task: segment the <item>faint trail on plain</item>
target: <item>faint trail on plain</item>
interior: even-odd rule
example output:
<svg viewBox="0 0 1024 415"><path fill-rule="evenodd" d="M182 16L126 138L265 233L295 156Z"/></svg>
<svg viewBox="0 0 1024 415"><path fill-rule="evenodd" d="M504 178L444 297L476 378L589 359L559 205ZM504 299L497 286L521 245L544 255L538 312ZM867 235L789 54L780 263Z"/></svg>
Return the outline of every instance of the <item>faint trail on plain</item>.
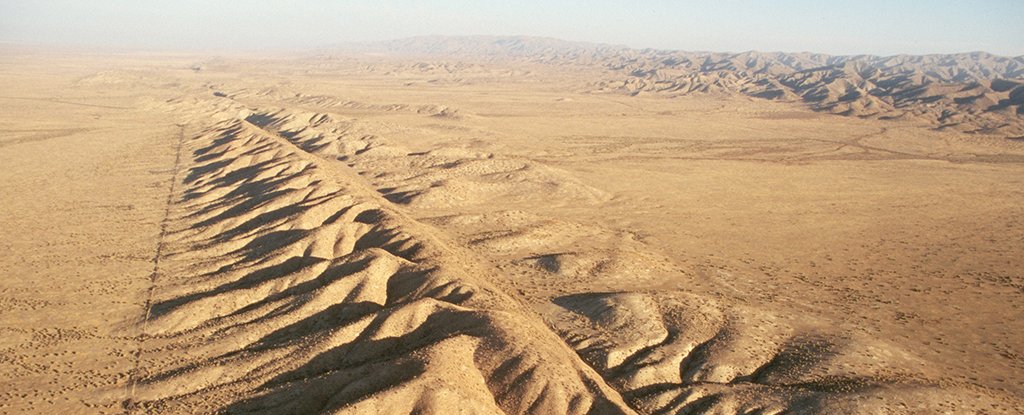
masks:
<svg viewBox="0 0 1024 415"><path fill-rule="evenodd" d="M152 309L152 300L158 278L160 274L160 261L164 248L169 217L176 185L181 163L181 150L184 140L186 125L179 125L179 134L174 165L166 199L165 208L154 256L152 260L153 268L150 274L150 285L146 293L145 313L141 328L137 338L137 348L135 352L133 365L126 388L126 397L123 404L127 414L132 414L132 401L134 397L136 384L140 367L142 348L146 335Z"/></svg>

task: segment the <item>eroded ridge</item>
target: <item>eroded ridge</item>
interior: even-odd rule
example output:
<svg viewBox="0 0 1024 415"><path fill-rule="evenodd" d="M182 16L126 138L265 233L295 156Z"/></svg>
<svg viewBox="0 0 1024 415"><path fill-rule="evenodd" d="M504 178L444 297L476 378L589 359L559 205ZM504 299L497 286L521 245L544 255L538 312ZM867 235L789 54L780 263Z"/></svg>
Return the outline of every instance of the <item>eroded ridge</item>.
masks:
<svg viewBox="0 0 1024 415"><path fill-rule="evenodd" d="M557 195L549 200L553 203L557 200L572 204L593 205L611 197L605 192L582 183L567 172L523 157L512 157L466 148L440 148L422 152L414 152L380 135L391 131L358 119L342 119L329 113L300 111L291 109L271 110L262 109L249 115L247 121L288 139L304 150L334 160L342 160L362 173L371 174L370 181L388 201L417 208L446 208L485 205L496 202L505 204L532 203L530 196L537 194Z"/></svg>
<svg viewBox="0 0 1024 415"><path fill-rule="evenodd" d="M794 319L743 306L728 306L706 297L675 292L616 292L569 295L554 300L564 310L555 323L567 341L640 412L654 414L701 413L771 414L792 413L1013 413L1015 405L1010 398L964 385L933 380L938 376L922 358L889 342L838 328L808 317Z"/></svg>
<svg viewBox="0 0 1024 415"><path fill-rule="evenodd" d="M375 124L331 113L247 108L230 100L215 100L214 118L225 120L188 145L196 161L185 181L167 259L173 275L157 292L136 407L155 411L300 412L449 412L453 410L516 413L817 413L1012 412L1019 402L1013 397L948 377L913 351L849 327L841 327L808 315L786 315L675 289L647 291L632 289L678 271L634 235L512 211L434 216L427 221L450 232L469 224L466 244L473 252L442 241L440 230L422 225L388 202L412 209L459 208L483 201L515 204L514 194L528 188L574 203L600 203L606 196L534 162L462 148L413 153ZM502 272L532 272L536 281L503 282L502 288L525 296L517 301L491 287L485 277L496 271L479 265L484 260L498 264ZM525 299L544 317L547 327L519 302Z"/></svg>
<svg viewBox="0 0 1024 415"><path fill-rule="evenodd" d="M301 150L286 139L239 118L224 121L184 144L194 157L172 215L175 219L168 234L165 276L156 289L132 408L150 412L401 413L421 412L540 413L631 413L616 392L538 319L517 302L491 288L483 278L491 271L466 254L426 234L421 225L386 206L373 191L362 188L356 176Z"/></svg>

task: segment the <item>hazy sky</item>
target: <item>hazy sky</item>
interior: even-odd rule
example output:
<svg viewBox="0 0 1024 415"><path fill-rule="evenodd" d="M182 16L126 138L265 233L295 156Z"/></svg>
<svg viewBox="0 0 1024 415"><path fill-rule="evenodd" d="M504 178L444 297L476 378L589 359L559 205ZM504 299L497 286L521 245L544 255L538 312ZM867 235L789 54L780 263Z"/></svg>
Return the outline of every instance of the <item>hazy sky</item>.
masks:
<svg viewBox="0 0 1024 415"><path fill-rule="evenodd" d="M464 0L421 1L413 0L245 0L0 0L0 41L165 49L272 49L314 47L343 42L379 40L420 35L512 34L530 35L668 49L730 51L810 51L840 54L946 53L982 50L1003 55L1024 55L1024 0L886 0L641 1L567 0L489 2Z"/></svg>

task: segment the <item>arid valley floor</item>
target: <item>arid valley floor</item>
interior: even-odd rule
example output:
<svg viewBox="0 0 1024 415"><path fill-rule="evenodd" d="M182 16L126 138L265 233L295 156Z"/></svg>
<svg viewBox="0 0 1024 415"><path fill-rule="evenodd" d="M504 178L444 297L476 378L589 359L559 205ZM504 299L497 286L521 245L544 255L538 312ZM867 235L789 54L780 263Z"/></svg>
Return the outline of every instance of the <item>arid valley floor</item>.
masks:
<svg viewBox="0 0 1024 415"><path fill-rule="evenodd" d="M168 54L57 52L11 48L0 54L0 413L506 413L510 414L615 413L1018 413L1024 406L1024 144L1020 111L998 126L981 112L978 131L935 124L936 118L849 114L877 104L831 110L761 92L665 94L648 88L615 89L608 66L525 61L332 56L215 58ZM993 107L1020 104L1024 86L992 84Z"/></svg>

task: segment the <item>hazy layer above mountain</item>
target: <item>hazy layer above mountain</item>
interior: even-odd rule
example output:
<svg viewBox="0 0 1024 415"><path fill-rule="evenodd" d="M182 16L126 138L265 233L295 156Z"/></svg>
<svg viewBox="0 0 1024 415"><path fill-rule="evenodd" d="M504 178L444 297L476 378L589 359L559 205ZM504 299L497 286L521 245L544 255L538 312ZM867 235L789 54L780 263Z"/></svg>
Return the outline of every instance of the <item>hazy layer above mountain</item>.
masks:
<svg viewBox="0 0 1024 415"><path fill-rule="evenodd" d="M328 50L358 52L404 56L479 58L494 59L523 58L535 59L545 57L550 58L571 59L582 54L605 54L609 56L630 51L627 47L594 43L569 41L551 38L524 36L422 36L385 41L341 44Z"/></svg>
<svg viewBox="0 0 1024 415"><path fill-rule="evenodd" d="M754 52L728 53L669 51L566 41L548 38L479 36L459 37L432 36L338 46L337 51L447 59L494 61L517 61L556 65L582 65L608 70L607 77L590 85L589 91L674 96L697 93L738 94L764 99L805 103L815 110L850 116L915 119L939 129L952 128L968 132L997 134L1009 137L1024 137L1024 106L1024 57L1003 57L981 52L937 55L855 56L835 56L813 53Z"/></svg>

